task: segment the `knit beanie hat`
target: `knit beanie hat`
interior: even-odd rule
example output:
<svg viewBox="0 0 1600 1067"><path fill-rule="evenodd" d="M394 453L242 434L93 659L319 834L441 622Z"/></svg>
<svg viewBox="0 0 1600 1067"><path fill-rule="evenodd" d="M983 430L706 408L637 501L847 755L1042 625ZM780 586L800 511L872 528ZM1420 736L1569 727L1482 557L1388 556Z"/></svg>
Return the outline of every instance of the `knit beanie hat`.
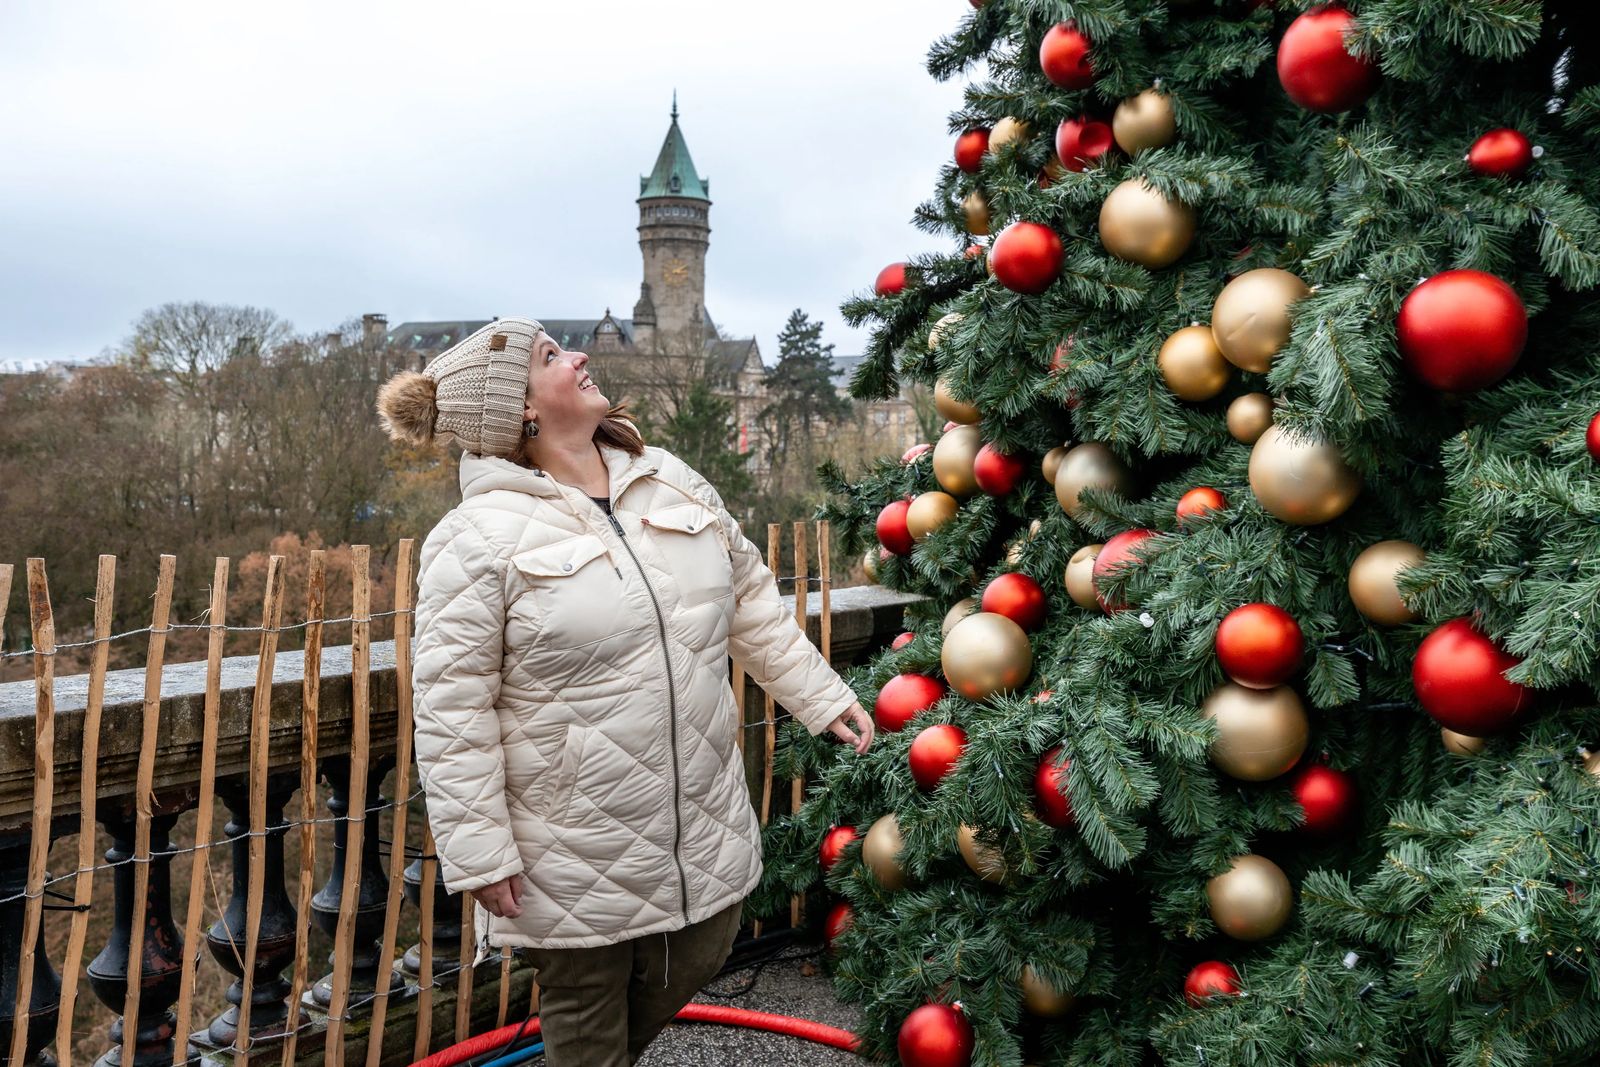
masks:
<svg viewBox="0 0 1600 1067"><path fill-rule="evenodd" d="M415 445L426 445L437 436L450 435L467 452L504 458L512 455L521 442L532 346L543 325L531 319L511 317L492 321L434 358L422 372L401 371L381 387L376 403L382 426L393 440Z"/></svg>

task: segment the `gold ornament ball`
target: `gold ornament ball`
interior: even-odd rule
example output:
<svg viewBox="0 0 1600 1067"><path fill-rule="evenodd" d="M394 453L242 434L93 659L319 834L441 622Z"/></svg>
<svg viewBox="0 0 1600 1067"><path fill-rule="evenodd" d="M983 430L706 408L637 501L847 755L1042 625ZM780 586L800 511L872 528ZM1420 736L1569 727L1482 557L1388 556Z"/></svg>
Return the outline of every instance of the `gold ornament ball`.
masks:
<svg viewBox="0 0 1600 1067"><path fill-rule="evenodd" d="M1229 404L1226 413L1226 423L1229 434L1242 443L1253 445L1273 423L1273 400L1267 393L1254 392L1238 397Z"/></svg>
<svg viewBox="0 0 1600 1067"><path fill-rule="evenodd" d="M974 468L976 457L984 444L979 427L965 423L948 430L937 442L933 451L933 471L937 482L945 491L957 497L968 497L978 490Z"/></svg>
<svg viewBox="0 0 1600 1067"><path fill-rule="evenodd" d="M1344 513L1359 495L1362 485L1361 477L1346 464L1339 449L1329 442L1301 434L1291 433L1275 424L1266 430L1253 447L1248 466L1249 482L1253 493L1267 511L1284 522L1296 525L1315 525L1327 522Z"/></svg>
<svg viewBox="0 0 1600 1067"><path fill-rule="evenodd" d="M1132 473L1106 445L1095 442L1087 442L1071 448L1058 465L1055 481L1055 492L1059 504L1071 517L1081 517L1080 496L1083 490L1090 488L1111 489L1126 497L1133 492L1134 482Z"/></svg>
<svg viewBox="0 0 1600 1067"><path fill-rule="evenodd" d="M1254 941L1270 937L1286 923L1293 909L1293 892L1287 876L1275 863L1261 856L1246 854L1234 858L1229 870L1210 879L1206 887L1212 919L1221 931L1237 940Z"/></svg>
<svg viewBox="0 0 1600 1067"><path fill-rule="evenodd" d="M1400 570L1423 562L1424 554L1419 546L1403 540L1385 540L1369 546L1352 563L1348 579L1349 594L1357 610L1368 619L1381 625L1391 626L1413 621L1418 617L1404 602L1398 590L1397 578Z"/></svg>
<svg viewBox="0 0 1600 1067"><path fill-rule="evenodd" d="M1032 650L1026 632L1009 617L996 613L979 611L957 621L945 637L941 652L941 668L952 689L971 700L982 700L997 693L1009 693L1026 682L1032 667Z"/></svg>
<svg viewBox="0 0 1600 1067"><path fill-rule="evenodd" d="M1486 746L1486 739L1459 733L1448 728L1441 728L1441 740L1447 751L1455 755L1467 757L1479 755Z"/></svg>
<svg viewBox="0 0 1600 1067"><path fill-rule="evenodd" d="M1037 1017L1050 1018L1061 1017L1069 1012L1075 1003L1075 997L1071 992L1061 991L1040 975L1030 964L1026 964L1021 974L1020 983L1025 1011Z"/></svg>
<svg viewBox="0 0 1600 1067"><path fill-rule="evenodd" d="M1308 296L1311 291L1300 278L1290 272L1275 268L1263 268L1246 272L1227 284L1214 304L1211 328L1221 351L1230 362L1244 370L1262 373L1269 371L1272 360L1288 341L1290 334L1290 305Z"/></svg>
<svg viewBox="0 0 1600 1067"><path fill-rule="evenodd" d="M938 349L945 331L960 321L963 317L960 313L952 312L944 315L937 321L930 331L928 339L928 348L932 351Z"/></svg>
<svg viewBox="0 0 1600 1067"><path fill-rule="evenodd" d="M988 153L997 154L1005 145L1025 140L1030 132L1029 124L1014 117L1006 116L999 120L991 130L988 142Z"/></svg>
<svg viewBox="0 0 1600 1067"><path fill-rule="evenodd" d="M1057 471L1062 460L1068 452L1068 446L1060 445L1052 448L1045 453L1041 461L1041 472L1046 483L1054 485Z"/></svg>
<svg viewBox="0 0 1600 1067"><path fill-rule="evenodd" d="M1583 757L1583 765L1586 772L1593 777L1600 778L1600 751L1591 751L1585 748L1580 750Z"/></svg>
<svg viewBox="0 0 1600 1067"><path fill-rule="evenodd" d="M1009 884L1011 880L1002 852L997 848L978 841L976 830L970 826L963 824L958 831L958 849L970 869L982 879L997 884Z"/></svg>
<svg viewBox="0 0 1600 1067"><path fill-rule="evenodd" d="M946 493L934 491L920 494L913 499L906 517L908 531L915 541L921 541L955 516L959 509L959 504L955 498Z"/></svg>
<svg viewBox="0 0 1600 1067"><path fill-rule="evenodd" d="M1253 689L1229 682L1215 688L1202 705L1202 716L1216 723L1218 734L1210 749L1210 758L1216 766L1231 777L1245 781L1260 782L1276 778L1292 769L1305 751L1309 735L1309 723L1300 700L1292 688L1282 685L1265 690Z"/></svg>
<svg viewBox="0 0 1600 1067"><path fill-rule="evenodd" d="M1103 202L1099 218L1099 228L1102 244L1113 256L1154 269L1169 266L1183 255L1193 239L1196 223L1192 209L1178 201L1169 199L1141 179L1129 179L1116 187Z"/></svg>
<svg viewBox="0 0 1600 1067"><path fill-rule="evenodd" d="M1099 607L1093 580L1093 566L1096 558L1105 545L1097 543L1081 547L1073 553L1065 570L1064 583L1070 598L1079 606L1086 609L1095 609Z"/></svg>
<svg viewBox="0 0 1600 1067"><path fill-rule="evenodd" d="M963 619L978 610L978 599L974 597L966 597L956 602L947 612L941 624L941 637L947 637L954 626Z"/></svg>
<svg viewBox="0 0 1600 1067"><path fill-rule="evenodd" d="M1125 99L1115 109L1112 122L1113 137L1119 147L1131 155L1147 149L1159 148L1172 143L1176 135L1176 122L1170 98L1154 89L1148 89L1136 95Z"/></svg>
<svg viewBox="0 0 1600 1067"><path fill-rule="evenodd" d="M878 549L874 547L868 549L863 556L862 562L865 573L869 580L875 583L879 580L878 563Z"/></svg>
<svg viewBox="0 0 1600 1067"><path fill-rule="evenodd" d="M936 381L934 395L936 410L947 420L963 424L977 424L982 416L976 406L956 399L951 395L947 381L942 378ZM931 340L938 335L938 326L930 337L930 347L935 347Z"/></svg>
<svg viewBox="0 0 1600 1067"><path fill-rule="evenodd" d="M974 236L987 236L990 231L990 213L987 201L981 192L974 190L965 197L962 203L962 208L968 233Z"/></svg>
<svg viewBox="0 0 1600 1067"><path fill-rule="evenodd" d="M904 845L896 816L892 813L879 817L869 829L863 842L862 851L863 860L881 886L891 892L905 888L909 880L897 857Z"/></svg>
<svg viewBox="0 0 1600 1067"><path fill-rule="evenodd" d="M1158 368L1168 388L1181 399L1188 401L1203 401L1216 396L1229 382L1233 369L1216 345L1210 327L1203 325L1194 325L1177 330L1166 339L1158 352Z"/></svg>

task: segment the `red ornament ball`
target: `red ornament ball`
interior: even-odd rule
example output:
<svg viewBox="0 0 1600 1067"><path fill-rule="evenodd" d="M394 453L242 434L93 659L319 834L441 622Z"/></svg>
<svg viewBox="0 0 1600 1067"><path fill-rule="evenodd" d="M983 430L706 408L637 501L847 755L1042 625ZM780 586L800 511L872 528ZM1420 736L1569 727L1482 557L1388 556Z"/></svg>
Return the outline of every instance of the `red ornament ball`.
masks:
<svg viewBox="0 0 1600 1067"><path fill-rule="evenodd" d="M907 264L903 262L897 262L887 266L880 271L875 280L874 287L875 294L880 297L897 294L903 291L907 282L906 271Z"/></svg>
<svg viewBox="0 0 1600 1067"><path fill-rule="evenodd" d="M1057 746L1043 755L1036 771L1034 782L1035 808L1040 820L1053 827L1064 829L1076 825L1069 797L1066 794L1068 773L1070 761L1058 763L1062 752L1061 747Z"/></svg>
<svg viewBox="0 0 1600 1067"><path fill-rule="evenodd" d="M965 748L966 736L962 728L949 724L937 724L921 730L913 740L907 754L912 776L922 790L931 791L955 766Z"/></svg>
<svg viewBox="0 0 1600 1067"><path fill-rule="evenodd" d="M830 952L834 950L836 940L851 927L854 920L854 910L848 902L840 901L831 908L824 921L824 932L826 945Z"/></svg>
<svg viewBox="0 0 1600 1067"><path fill-rule="evenodd" d="M1200 1006L1207 999L1214 996L1237 996L1243 991L1239 973L1228 963L1213 960L1202 962L1193 967L1185 978L1184 989L1186 998L1191 1005Z"/></svg>
<svg viewBox="0 0 1600 1067"><path fill-rule="evenodd" d="M1534 157L1532 144L1525 134L1511 128L1498 128L1487 131L1475 140L1468 150L1466 160L1470 169L1478 175L1514 178L1521 177L1531 167Z"/></svg>
<svg viewBox="0 0 1600 1067"><path fill-rule="evenodd" d="M1073 119L1064 120L1058 127L1055 140L1057 155L1064 167L1070 171L1081 172L1088 166L1104 158L1114 144L1113 130L1109 124L1083 116Z"/></svg>
<svg viewBox="0 0 1600 1067"><path fill-rule="evenodd" d="M1091 46L1089 40L1070 23L1061 23L1049 30L1041 42L1039 56L1041 69L1046 79L1058 87L1070 89L1085 89L1093 83L1094 71L1089 54Z"/></svg>
<svg viewBox="0 0 1600 1067"><path fill-rule="evenodd" d="M907 631L900 634L891 642L891 650L897 650L909 644L915 637L915 633Z"/></svg>
<svg viewBox="0 0 1600 1067"><path fill-rule="evenodd" d="M1053 229L1038 223L1019 221L1008 226L995 239L989 251L989 262L998 281L1012 291L1027 294L1041 294L1058 277L1063 259L1063 246L1060 238Z"/></svg>
<svg viewBox="0 0 1600 1067"><path fill-rule="evenodd" d="M955 149L955 161L959 169L967 173L977 173L988 147L990 130L986 128L966 130L957 139Z"/></svg>
<svg viewBox="0 0 1600 1067"><path fill-rule="evenodd" d="M913 462L922 455L932 450L932 445L925 442L912 445L902 454L901 461L902 465L907 465Z"/></svg>
<svg viewBox="0 0 1600 1067"><path fill-rule="evenodd" d="M1075 335L1069 335L1066 339L1058 343L1053 352L1050 364L1050 373L1055 374L1067 368L1067 362L1070 357L1075 341ZM1069 402L1068 407L1076 407L1073 403Z"/></svg>
<svg viewBox="0 0 1600 1067"><path fill-rule="evenodd" d="M1220 623L1215 635L1215 648L1222 668L1232 681L1249 688L1268 689L1286 682L1300 667L1304 650L1304 638L1298 622L1283 609L1267 603L1252 603L1233 609Z"/></svg>
<svg viewBox="0 0 1600 1067"><path fill-rule="evenodd" d="M970 1067L974 1039L972 1027L958 1006L939 1004L926 1004L912 1011L903 1022L898 1034L897 1049L903 1067Z"/></svg>
<svg viewBox="0 0 1600 1067"><path fill-rule="evenodd" d="M1498 382L1515 366L1526 342L1528 327L1527 311L1515 290L1499 277L1476 270L1449 270L1429 278L1414 288L1402 302L1396 322L1398 346L1409 371L1426 384L1442 391L1466 391L1480 389Z"/></svg>
<svg viewBox="0 0 1600 1067"><path fill-rule="evenodd" d="M1346 111L1364 102L1376 88L1379 71L1370 60L1352 55L1346 48L1346 37L1355 28L1355 19L1341 4L1333 3L1307 11L1292 22L1281 39L1277 56L1277 72L1286 94L1298 105L1309 110L1327 113Z"/></svg>
<svg viewBox="0 0 1600 1067"><path fill-rule="evenodd" d="M1321 764L1310 764L1295 776L1290 786L1293 796L1305 812L1304 830L1319 836L1331 836L1347 829L1352 825L1358 808L1359 796L1353 774Z"/></svg>
<svg viewBox="0 0 1600 1067"><path fill-rule="evenodd" d="M1504 651L1474 626L1470 619L1463 616L1440 625L1423 640L1415 655L1412 673L1414 688L1420 703L1432 718L1447 729L1473 737L1488 737L1511 726L1519 712L1530 702L1527 686L1508 680L1503 673L1522 661Z"/></svg>
<svg viewBox="0 0 1600 1067"><path fill-rule="evenodd" d="M1179 525L1184 525L1186 521L1210 513L1224 510L1226 506L1224 495L1212 487L1196 487L1183 494L1176 505L1176 514Z"/></svg>
<svg viewBox="0 0 1600 1067"><path fill-rule="evenodd" d="M1025 631L1034 631L1044 621L1047 611L1047 597L1036 581L1027 575L1019 572L1010 572L998 576L987 584L980 599L980 610L1007 616Z"/></svg>
<svg viewBox="0 0 1600 1067"><path fill-rule="evenodd" d="M992 444L985 443L979 450L974 460L974 477L979 489L990 495L1003 496L1012 492L1025 475L1029 466L1026 459L1020 455L1003 453Z"/></svg>
<svg viewBox="0 0 1600 1067"><path fill-rule="evenodd" d="M904 728L915 716L933 705L946 694L947 689L943 682L925 675L913 673L903 673L892 678L883 686L875 702L874 717L877 727L886 732L896 732Z"/></svg>
<svg viewBox="0 0 1600 1067"><path fill-rule="evenodd" d="M857 839L858 835L856 829L850 826L836 826L829 829L824 835L819 848L819 857L824 874L833 868L841 857L845 848Z"/></svg>
<svg viewBox="0 0 1600 1067"><path fill-rule="evenodd" d="M1130 564L1137 565L1141 562L1133 554L1133 549L1146 540L1154 536L1154 530L1137 528L1116 534L1106 542L1095 559L1092 569L1092 578L1096 588L1096 597L1105 613L1110 614L1127 610L1128 604L1121 602L1108 602L1100 591L1100 584L1104 578Z"/></svg>
<svg viewBox="0 0 1600 1067"><path fill-rule="evenodd" d="M908 528L907 519L911 501L901 499L891 502L882 509L876 521L876 533L881 545L893 553L900 555L910 554L915 542Z"/></svg>
<svg viewBox="0 0 1600 1067"><path fill-rule="evenodd" d="M1600 462L1600 412L1591 419L1586 432L1586 446L1589 453L1596 462Z"/></svg>

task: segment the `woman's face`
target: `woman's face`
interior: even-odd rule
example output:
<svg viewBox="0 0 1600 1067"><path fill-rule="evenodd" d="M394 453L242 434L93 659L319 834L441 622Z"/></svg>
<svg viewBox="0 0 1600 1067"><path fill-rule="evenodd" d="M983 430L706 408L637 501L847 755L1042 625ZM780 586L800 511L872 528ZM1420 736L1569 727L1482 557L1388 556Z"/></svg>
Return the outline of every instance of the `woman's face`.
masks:
<svg viewBox="0 0 1600 1067"><path fill-rule="evenodd" d="M589 376L586 368L590 358L584 353L567 351L542 330L536 337L529 366L529 398L525 406L524 419L536 419L543 432L565 427L585 428L598 425L609 409L609 402Z"/></svg>

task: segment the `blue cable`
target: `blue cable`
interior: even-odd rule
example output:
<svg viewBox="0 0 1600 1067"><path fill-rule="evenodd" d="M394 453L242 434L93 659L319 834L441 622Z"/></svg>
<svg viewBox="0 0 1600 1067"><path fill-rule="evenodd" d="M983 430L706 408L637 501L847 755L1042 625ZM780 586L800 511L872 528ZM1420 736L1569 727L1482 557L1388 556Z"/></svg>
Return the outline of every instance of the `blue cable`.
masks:
<svg viewBox="0 0 1600 1067"><path fill-rule="evenodd" d="M526 1048L518 1050L490 1061L481 1065L481 1067L515 1067L531 1060L536 1056L543 1053L544 1047L543 1042L538 1042Z"/></svg>

